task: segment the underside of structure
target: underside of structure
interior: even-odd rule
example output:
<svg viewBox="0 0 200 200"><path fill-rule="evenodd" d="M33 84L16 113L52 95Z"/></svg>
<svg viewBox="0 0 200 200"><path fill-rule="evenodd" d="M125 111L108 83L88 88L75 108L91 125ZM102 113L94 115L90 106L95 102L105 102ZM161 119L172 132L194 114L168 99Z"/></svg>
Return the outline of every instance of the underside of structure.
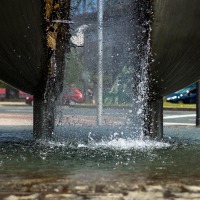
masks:
<svg viewBox="0 0 200 200"><path fill-rule="evenodd" d="M153 10L152 21L151 44L153 62L151 64L151 71L156 81L158 81L157 85L159 96L164 96L172 92L174 92L193 83L197 82L200 78L199 66L200 60L200 47L199 43L200 39L200 28L198 21L200 17L200 1L196 0L191 2L187 0L167 0L163 1L159 0L153 0L152 3L152 12Z"/></svg>
<svg viewBox="0 0 200 200"><path fill-rule="evenodd" d="M5 82L16 88L35 96L34 107L34 136L39 137L43 134L50 136L52 135L54 123L55 101L62 89L62 85L64 65L64 56L67 49L67 46L69 24L64 22L68 21L69 13L69 1L54 1L50 0L42 1L36 1L32 0L28 1L21 0L17 1L3 1L0 10L0 22L1 26L0 41L0 67L1 71L0 75L0 79Z"/></svg>

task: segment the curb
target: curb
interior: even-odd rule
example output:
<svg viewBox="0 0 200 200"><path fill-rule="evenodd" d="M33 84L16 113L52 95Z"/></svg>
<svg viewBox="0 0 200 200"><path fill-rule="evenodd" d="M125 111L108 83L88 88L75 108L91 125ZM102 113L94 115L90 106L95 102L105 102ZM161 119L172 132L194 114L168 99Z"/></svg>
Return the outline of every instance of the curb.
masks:
<svg viewBox="0 0 200 200"><path fill-rule="evenodd" d="M14 102L4 101L0 101L0 106L30 106L28 105L24 102ZM182 108L168 107L164 107L163 110L178 111L196 111L196 108ZM73 105L69 107L82 108L95 108L98 106L94 105ZM123 109L131 109L131 107L127 106L103 106L103 108L108 108Z"/></svg>
<svg viewBox="0 0 200 200"><path fill-rule="evenodd" d="M196 111L196 108L168 108L164 107L163 110L177 111Z"/></svg>
<svg viewBox="0 0 200 200"><path fill-rule="evenodd" d="M28 105L24 102L0 102L0 106L26 106Z"/></svg>

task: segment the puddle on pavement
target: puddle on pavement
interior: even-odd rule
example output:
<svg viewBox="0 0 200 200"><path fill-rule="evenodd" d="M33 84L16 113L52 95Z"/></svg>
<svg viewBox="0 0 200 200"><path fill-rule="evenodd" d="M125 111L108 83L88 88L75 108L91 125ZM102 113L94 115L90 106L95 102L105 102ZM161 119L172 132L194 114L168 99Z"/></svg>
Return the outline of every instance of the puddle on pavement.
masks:
<svg viewBox="0 0 200 200"><path fill-rule="evenodd" d="M80 129L80 126L72 126L68 125L63 129L58 129L57 136L52 141L42 140L35 141L32 136L32 132L30 128L26 129L18 129L0 133L0 199L8 200L14 198L19 200L24 198L31 199L72 199L76 200L91 199L153 199L174 199L178 198L187 199L198 199L200 196L200 173L199 168L200 158L199 153L200 137L197 129L189 127L164 127L165 136L163 141L154 141L138 137L131 137L128 129L121 131L121 126L114 130L110 126L97 129L85 126Z"/></svg>

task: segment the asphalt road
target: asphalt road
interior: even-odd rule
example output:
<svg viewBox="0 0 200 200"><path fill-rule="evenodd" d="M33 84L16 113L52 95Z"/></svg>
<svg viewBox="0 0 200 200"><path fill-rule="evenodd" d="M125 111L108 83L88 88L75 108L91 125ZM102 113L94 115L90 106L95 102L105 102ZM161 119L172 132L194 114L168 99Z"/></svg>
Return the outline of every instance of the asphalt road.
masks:
<svg viewBox="0 0 200 200"><path fill-rule="evenodd" d="M5 125L11 123L18 124L13 122L16 121L20 121L20 123L30 125L32 124L33 117L32 119L33 108L30 106L0 106L0 125ZM82 123L84 124L89 122L94 125L96 117L96 109L94 108L83 108L67 107L63 107L58 111L61 113L60 117L69 121L67 122L78 123ZM195 118L196 116L195 111L166 111L165 109L164 114L164 126L172 125L179 125L194 126L195 124ZM106 108L103 112L103 116L105 124L106 123L122 123L126 121L126 114L130 114L131 110L129 109L122 109Z"/></svg>
<svg viewBox="0 0 200 200"><path fill-rule="evenodd" d="M164 121L164 125L183 125L192 126L196 125L196 112L194 111L164 111L164 115L163 117Z"/></svg>

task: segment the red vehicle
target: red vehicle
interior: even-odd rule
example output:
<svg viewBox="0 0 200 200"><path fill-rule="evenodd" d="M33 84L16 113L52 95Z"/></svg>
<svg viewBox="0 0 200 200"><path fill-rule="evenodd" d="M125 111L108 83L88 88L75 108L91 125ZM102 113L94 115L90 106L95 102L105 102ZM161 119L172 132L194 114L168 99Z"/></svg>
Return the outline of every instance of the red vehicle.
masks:
<svg viewBox="0 0 200 200"><path fill-rule="evenodd" d="M78 103L83 103L85 100L85 98L83 94L79 89L75 88L68 88L63 90L62 100L62 104L64 105L68 105Z"/></svg>
<svg viewBox="0 0 200 200"><path fill-rule="evenodd" d="M26 97L25 103L29 105L33 106L33 97L34 96L30 95Z"/></svg>
<svg viewBox="0 0 200 200"><path fill-rule="evenodd" d="M0 99L4 99L6 96L6 89L4 88L0 88Z"/></svg>
<svg viewBox="0 0 200 200"><path fill-rule="evenodd" d="M61 98L62 102L62 105L72 105L78 103L83 103L85 100L85 98L83 94L79 89L75 88L66 88L68 89L64 89L63 91L62 100ZM33 105L34 98L31 94L30 96L26 97L26 104L34 106Z"/></svg>

